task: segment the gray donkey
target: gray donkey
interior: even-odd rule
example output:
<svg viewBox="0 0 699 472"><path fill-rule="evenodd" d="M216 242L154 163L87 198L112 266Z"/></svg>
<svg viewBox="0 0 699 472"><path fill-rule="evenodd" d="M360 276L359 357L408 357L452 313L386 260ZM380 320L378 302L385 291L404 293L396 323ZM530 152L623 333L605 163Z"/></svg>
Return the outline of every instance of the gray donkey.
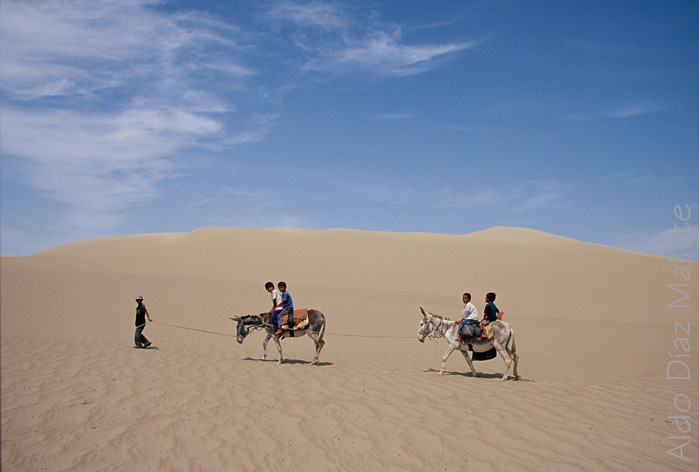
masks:
<svg viewBox="0 0 699 472"><path fill-rule="evenodd" d="M236 334L238 343L242 344L244 339L250 332L263 327L267 333L267 335L263 342L263 355L262 360L266 360L267 354L267 342L273 338L279 352L279 364L283 362L282 350L280 342L280 338L295 337L299 337L307 334L314 342L316 346L315 356L311 362L312 366L318 364L319 355L325 343L323 339L325 331L325 316L320 311L310 308L307 312L308 323L304 326L291 330L284 330L281 335L277 336L273 328L272 321L270 313L262 313L258 315L248 315L229 318L237 323Z"/></svg>

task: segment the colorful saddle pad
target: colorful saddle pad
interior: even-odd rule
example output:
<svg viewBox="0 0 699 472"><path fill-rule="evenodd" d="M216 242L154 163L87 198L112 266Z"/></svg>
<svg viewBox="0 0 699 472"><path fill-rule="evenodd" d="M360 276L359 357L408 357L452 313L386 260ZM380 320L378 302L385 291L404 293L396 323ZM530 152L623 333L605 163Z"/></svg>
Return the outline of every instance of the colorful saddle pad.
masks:
<svg viewBox="0 0 699 472"><path fill-rule="evenodd" d="M307 318L308 310L306 309L300 309L298 310L294 310L294 329L300 329L305 327L308 323L308 316ZM288 317L285 313L279 320L279 325L280 327L287 324Z"/></svg>

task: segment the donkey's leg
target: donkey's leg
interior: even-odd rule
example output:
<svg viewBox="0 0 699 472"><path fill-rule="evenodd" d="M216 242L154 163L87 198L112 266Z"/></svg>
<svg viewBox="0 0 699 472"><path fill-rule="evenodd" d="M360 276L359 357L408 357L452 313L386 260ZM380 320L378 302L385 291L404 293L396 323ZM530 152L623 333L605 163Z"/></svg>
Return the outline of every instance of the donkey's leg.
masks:
<svg viewBox="0 0 699 472"><path fill-rule="evenodd" d="M513 362L512 358L505 347L495 344L494 346L505 362L506 370L503 376L500 380L507 380L508 378L509 371Z"/></svg>
<svg viewBox="0 0 699 472"><path fill-rule="evenodd" d="M311 363L313 365L317 365L319 361L319 355L323 347L324 347L325 341L321 339L320 333L315 333L309 330L308 335L314 341L316 348L315 354L313 359Z"/></svg>
<svg viewBox="0 0 699 472"><path fill-rule="evenodd" d="M448 358L452 353L455 349L450 343L448 349L442 359L441 369L439 372L440 376L441 375L445 372L446 362Z"/></svg>
<svg viewBox="0 0 699 472"><path fill-rule="evenodd" d="M518 368L518 364L519 356L516 351L516 346L514 334L512 331L511 336L511 342L510 347L508 351L510 356L513 360L513 373L515 380L519 380Z"/></svg>
<svg viewBox="0 0 699 472"><path fill-rule="evenodd" d="M466 360L471 370L473 376L477 378L478 374L469 355L467 350L460 350L460 351Z"/></svg>
<svg viewBox="0 0 699 472"><path fill-rule="evenodd" d="M279 337L275 335L272 337L278 350L279 358L278 364L279 363L280 365L283 361L282 348L280 342L280 337Z"/></svg>
<svg viewBox="0 0 699 472"><path fill-rule="evenodd" d="M268 342L272 336L269 332L266 337L263 341L263 353L262 360L265 361L267 357L267 346Z"/></svg>

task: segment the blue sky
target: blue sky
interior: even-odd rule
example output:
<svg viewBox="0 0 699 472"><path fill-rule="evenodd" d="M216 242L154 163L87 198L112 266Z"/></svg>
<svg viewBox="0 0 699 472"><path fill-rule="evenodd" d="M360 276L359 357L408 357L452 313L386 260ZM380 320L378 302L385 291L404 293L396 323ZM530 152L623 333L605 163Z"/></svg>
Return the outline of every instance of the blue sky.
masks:
<svg viewBox="0 0 699 472"><path fill-rule="evenodd" d="M95 237L166 232L188 232L204 226L329 228L463 234L498 226L527 227L584 241L657 254L674 255L674 204L689 205L693 260L699 259L699 144L699 4L693 1L371 1L296 1L4 0L0 3L0 50L1 254L26 255L68 242Z"/></svg>

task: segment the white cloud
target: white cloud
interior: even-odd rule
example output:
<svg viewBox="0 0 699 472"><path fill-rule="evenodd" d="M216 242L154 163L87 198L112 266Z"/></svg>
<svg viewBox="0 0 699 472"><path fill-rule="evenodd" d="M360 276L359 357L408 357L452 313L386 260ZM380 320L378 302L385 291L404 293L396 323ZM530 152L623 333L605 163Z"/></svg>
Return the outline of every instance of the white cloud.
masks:
<svg viewBox="0 0 699 472"><path fill-rule="evenodd" d="M699 260L699 226L693 226L690 224L688 230L684 224L677 224L677 230L670 229L659 232L643 232L631 233L618 236L614 240L610 245L638 252L676 258L686 260L688 256L690 260L696 261Z"/></svg>
<svg viewBox="0 0 699 472"><path fill-rule="evenodd" d="M121 212L133 205L159 197L163 180L179 175L172 158L190 146L205 145L219 148L263 139L274 115L266 114L265 121L251 124L246 120L239 131L224 129L224 114L235 111L227 92L244 90L244 80L256 73L238 58L247 48L238 44L239 30L202 12L165 13L156 9L164 2L151 0L77 0L19 1L8 0L0 3L0 31L3 47L1 61L3 104L1 111L2 133L1 152L21 163L25 183L53 200L65 204L67 211L60 214L62 228L91 228L109 232L119 224ZM212 81L222 85L211 88Z"/></svg>
<svg viewBox="0 0 699 472"><path fill-rule="evenodd" d="M609 106L603 109L595 111L580 113L574 113L563 116L563 121L580 122L585 122L593 120L604 119L609 120L624 119L653 114L662 112L668 108L668 103L648 102L627 103L627 104Z"/></svg>
<svg viewBox="0 0 699 472"><path fill-rule="evenodd" d="M374 118L379 120L394 121L412 119L417 115L410 113L379 113L373 115Z"/></svg>
<svg viewBox="0 0 699 472"><path fill-rule="evenodd" d="M357 70L380 75L405 76L417 74L434 68L439 64L439 60L457 52L475 47L480 43L476 41L441 44L407 44L401 27L395 24L380 21L374 12L367 18L361 18L336 3L313 2L304 4L284 2L269 10L269 18L294 28L292 35L295 46L310 54L304 70L316 70L335 73L349 73Z"/></svg>
<svg viewBox="0 0 699 472"><path fill-rule="evenodd" d="M318 28L322 30L342 30L347 28L352 24L347 12L343 11L342 5L338 3L314 1L309 3L301 4L289 2L281 2L271 7L268 12L268 17L276 20L291 21L304 28Z"/></svg>
<svg viewBox="0 0 699 472"><path fill-rule="evenodd" d="M195 141L197 137L215 133L220 129L220 124L213 120L179 109L157 109L146 107L129 109L115 114L88 114L67 110L40 113L4 108L1 112L3 127L3 152L12 155L22 156L25 160L28 172L27 179L29 184L45 192L54 199L79 209L87 207L104 210L122 208L141 199L153 196L158 182L171 170L166 156Z"/></svg>
<svg viewBox="0 0 699 472"><path fill-rule="evenodd" d="M567 187L559 182L551 181L523 181L518 186L499 190L490 188L477 188L466 191L453 191L449 189L441 189L435 193L435 203L437 207L454 208L462 208L482 206L487 206L493 208L504 208L518 210L534 210L542 208L559 208L568 206L565 196Z"/></svg>
<svg viewBox="0 0 699 472"><path fill-rule="evenodd" d="M472 47L472 43L408 44L400 26L380 21L376 16L358 17L356 5L325 2L298 4L283 1L267 12L267 19L282 25L283 33L271 39L267 31L245 30L202 11L184 11L159 0L1 0L0 5L0 74L2 138L0 148L4 160L11 159L12 179L21 177L23 186L13 181L17 189L29 189L61 205L46 230L83 237L89 227L89 237L118 232L127 210L161 197L167 180L181 176L181 156L201 150L217 152L265 139L277 120L283 93L297 86L290 71L315 70L336 73L362 72L397 76L414 74L436 67L441 59L453 57L454 53ZM291 38L295 53L300 51L303 57L278 50L278 38ZM27 229L15 214L15 227L4 225L4 233L16 237ZM411 116L393 114L380 119L405 119ZM403 201L411 195L395 195L392 200ZM377 189L380 198L386 197L387 189Z"/></svg>
<svg viewBox="0 0 699 472"><path fill-rule="evenodd" d="M349 65L387 75L413 75L434 68L437 59L445 55L474 47L475 42L467 43L456 43L441 45L410 45L404 44L400 29L395 28L391 31L375 31L372 35L349 42L345 48L326 54L325 60L330 59L331 67L338 65ZM325 68L320 61L314 67Z"/></svg>
<svg viewBox="0 0 699 472"><path fill-rule="evenodd" d="M2 2L1 15L3 54L2 60L3 90L14 97L35 98L44 96L84 94L107 88L122 86L134 86L133 81L141 81L141 86L149 84L156 77L166 84L176 84L191 74L187 69L193 67L217 69L234 76L245 76L254 73L241 65L217 55L196 54L212 43L233 47L235 43L226 36L235 33L231 29L207 16L193 13L173 15L161 14L150 7L162 3L148 0L127 2L116 0L89 1L85 0L57 0L42 2L19 2L10 0Z"/></svg>
<svg viewBox="0 0 699 472"><path fill-rule="evenodd" d="M608 110L604 115L609 118L627 118L657 113L667 108L667 105L663 104L646 102L647 103L640 103L623 106Z"/></svg>
<svg viewBox="0 0 699 472"><path fill-rule="evenodd" d="M343 189L343 194L350 196L358 201L396 206L410 206L445 209L479 208L483 207L524 211L567 207L571 204L566 199L567 186L556 181L522 181L518 186L506 189L476 188L465 190L454 190L447 187L431 190L411 187L399 182L388 182L380 176L356 175L351 179L337 184Z"/></svg>

